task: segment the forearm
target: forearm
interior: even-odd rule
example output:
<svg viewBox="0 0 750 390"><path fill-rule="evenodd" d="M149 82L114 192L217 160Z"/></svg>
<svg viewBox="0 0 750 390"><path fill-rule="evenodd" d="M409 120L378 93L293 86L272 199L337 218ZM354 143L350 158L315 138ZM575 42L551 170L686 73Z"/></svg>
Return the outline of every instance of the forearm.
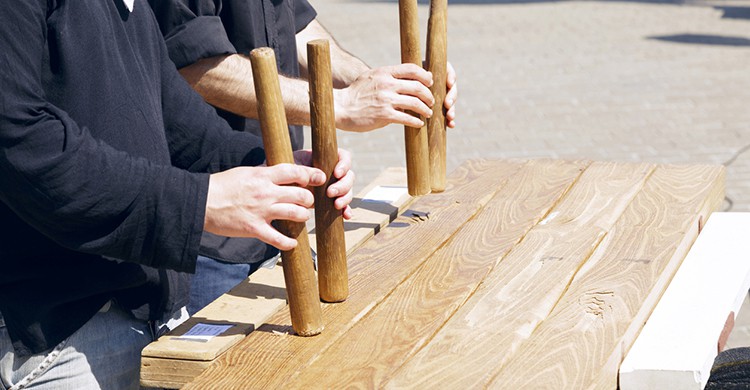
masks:
<svg viewBox="0 0 750 390"><path fill-rule="evenodd" d="M241 116L254 119L258 118L258 103L255 91L250 58L237 54L203 59L180 69L180 73L188 82L208 103L225 110ZM279 75L279 81L288 123L292 125L310 125L309 108L308 85L306 81Z"/></svg>
<svg viewBox="0 0 750 390"><path fill-rule="evenodd" d="M313 20L308 26L296 35L298 54L301 74L306 77L308 68L306 43L312 40L319 39L327 39L330 43L330 47L332 76L334 88L344 88L348 86L362 74L371 68L361 60L342 48L331 35L317 20Z"/></svg>

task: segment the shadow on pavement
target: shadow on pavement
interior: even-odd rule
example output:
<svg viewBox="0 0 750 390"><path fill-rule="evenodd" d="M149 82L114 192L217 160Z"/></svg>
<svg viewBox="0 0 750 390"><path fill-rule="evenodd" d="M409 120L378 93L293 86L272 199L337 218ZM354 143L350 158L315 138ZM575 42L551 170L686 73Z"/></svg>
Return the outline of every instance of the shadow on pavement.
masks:
<svg viewBox="0 0 750 390"><path fill-rule="evenodd" d="M726 6L716 6L713 8L723 12L722 18L729 19L750 19L750 7Z"/></svg>
<svg viewBox="0 0 750 390"><path fill-rule="evenodd" d="M750 47L750 39L742 37L696 34L676 34L678 35L658 36L653 36L646 38L649 39L677 43L709 45L728 46L737 46Z"/></svg>

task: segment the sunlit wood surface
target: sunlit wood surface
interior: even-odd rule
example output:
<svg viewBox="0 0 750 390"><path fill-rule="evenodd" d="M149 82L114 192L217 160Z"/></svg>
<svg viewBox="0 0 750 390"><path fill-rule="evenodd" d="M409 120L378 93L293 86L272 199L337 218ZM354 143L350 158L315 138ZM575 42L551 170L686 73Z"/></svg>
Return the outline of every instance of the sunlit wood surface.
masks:
<svg viewBox="0 0 750 390"><path fill-rule="evenodd" d="M305 338L292 334L288 310L281 310L213 362L187 389L305 388L571 388L617 388L617 368L699 232L699 226L720 206L724 192L724 167L718 166L544 160L468 161L449 176L446 192L424 196L349 257L350 297L344 303L323 305L324 333Z"/></svg>

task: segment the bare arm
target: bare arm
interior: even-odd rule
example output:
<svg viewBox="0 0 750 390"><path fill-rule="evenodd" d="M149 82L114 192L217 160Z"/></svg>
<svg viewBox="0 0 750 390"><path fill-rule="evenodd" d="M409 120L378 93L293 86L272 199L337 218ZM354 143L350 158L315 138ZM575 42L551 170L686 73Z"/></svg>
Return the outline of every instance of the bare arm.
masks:
<svg viewBox="0 0 750 390"><path fill-rule="evenodd" d="M330 47L332 70L332 75L334 88L343 88L348 86L354 82L361 74L371 69L370 67L361 60L342 48L329 32L317 20L313 20L309 25L296 35L298 57L300 68L300 72L305 79L308 71L307 53L306 44L310 41L317 39L324 39L330 41Z"/></svg>
<svg viewBox="0 0 750 390"><path fill-rule="evenodd" d="M432 75L420 67L412 64L402 64L371 69L365 63L344 50L337 44L323 26L314 20L297 35L297 48L302 75L306 75L307 69L306 43L313 39L328 39L331 43L332 68L334 80L334 98L336 127L343 130L358 132L370 131L393 123L419 127L423 126L423 121L404 112L411 111L425 117L431 116L434 100L429 88L432 82ZM235 54L202 59L179 70L183 77L212 105L245 117L257 119L257 99L255 95L250 59L246 56ZM288 123L295 125L310 125L308 83L304 80L280 76L279 80ZM447 106L455 101L456 95L449 92L450 99L446 99L449 125L453 122L453 111Z"/></svg>
<svg viewBox="0 0 750 390"><path fill-rule="evenodd" d="M425 117L431 116L433 101L431 93L425 94L423 87L428 89L431 82L431 75L421 70L402 65L372 69L360 59L343 49L328 31L317 20L313 20L308 26L297 34L296 39L300 70L303 75L307 74L307 56L306 43L315 39L327 39L330 43L330 49L333 81L335 90L335 106L337 127L351 131L367 131L392 123L396 123L418 127L422 125L420 120L404 113L405 110L411 110ZM445 99L446 123L449 127L455 127L455 105L458 95L455 70L448 64L446 87L448 91Z"/></svg>
<svg viewBox="0 0 750 390"><path fill-rule="evenodd" d="M254 119L258 118L256 97L250 59L246 56L238 54L233 54L202 59L179 70L182 75L188 82L208 103L241 116ZM293 125L310 125L309 108L308 81L281 76L279 80L288 122Z"/></svg>

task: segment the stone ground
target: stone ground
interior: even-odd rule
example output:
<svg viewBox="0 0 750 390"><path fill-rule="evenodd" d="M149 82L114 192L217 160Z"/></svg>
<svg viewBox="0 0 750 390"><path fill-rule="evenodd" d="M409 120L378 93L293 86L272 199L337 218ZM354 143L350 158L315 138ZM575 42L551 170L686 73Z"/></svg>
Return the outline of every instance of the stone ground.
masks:
<svg viewBox="0 0 750 390"><path fill-rule="evenodd" d="M449 59L459 74L458 128L448 131L448 172L471 158L583 158L601 160L726 164L727 168L727 198L724 209L734 211L750 211L750 151L750 74L750 0L722 1L587 1L449 0ZM340 44L372 66L392 65L400 61L397 0L310 0L320 13L318 18L334 35ZM403 127L389 126L381 130L363 134L339 133L339 146L353 150L359 190L387 166L404 166ZM729 346L750 346L750 310L742 310ZM422 35L426 32L428 2L420 0Z"/></svg>

